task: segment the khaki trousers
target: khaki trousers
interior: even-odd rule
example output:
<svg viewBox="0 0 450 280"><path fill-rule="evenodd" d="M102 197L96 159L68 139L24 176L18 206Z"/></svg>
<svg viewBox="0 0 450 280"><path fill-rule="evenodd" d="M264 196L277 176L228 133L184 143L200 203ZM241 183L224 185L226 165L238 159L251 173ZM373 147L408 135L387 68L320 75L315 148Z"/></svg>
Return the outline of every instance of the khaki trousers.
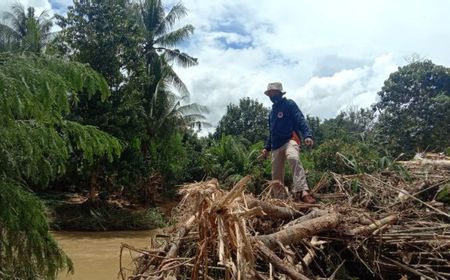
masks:
<svg viewBox="0 0 450 280"><path fill-rule="evenodd" d="M298 144L294 140L290 140L290 141L281 147L277 149L272 151L272 180L279 180L284 186L284 169L286 158L291 168L293 175L293 185L291 191L293 193L300 192L304 190L309 190L307 183L304 169L300 161L299 154L300 149Z"/></svg>

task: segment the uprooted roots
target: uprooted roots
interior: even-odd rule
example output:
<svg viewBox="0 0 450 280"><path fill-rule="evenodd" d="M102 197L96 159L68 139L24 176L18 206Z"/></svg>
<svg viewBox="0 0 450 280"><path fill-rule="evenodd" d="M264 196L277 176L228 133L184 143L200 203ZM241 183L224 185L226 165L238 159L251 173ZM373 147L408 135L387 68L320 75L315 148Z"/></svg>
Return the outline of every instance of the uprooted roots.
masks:
<svg viewBox="0 0 450 280"><path fill-rule="evenodd" d="M125 275L125 268L121 267L121 279L287 279L314 279L322 277L333 279L339 275L340 280L349 275L375 279L406 279L410 276L428 279L450 279L450 215L446 206L433 200L433 196L440 185L448 184L450 176L447 167L432 168L425 172L415 166L410 168L413 174L409 182L391 171L375 175L366 174L347 176L330 173L330 178L322 180L313 190L324 204L308 205L287 200L277 200L266 196L257 198L245 192L246 184L252 179L247 175L228 192L220 189L217 179L186 185L179 192L184 196L174 214L177 224L167 236L155 237L148 249L135 249L123 244L122 248L138 252L140 256L135 259L131 275Z"/></svg>

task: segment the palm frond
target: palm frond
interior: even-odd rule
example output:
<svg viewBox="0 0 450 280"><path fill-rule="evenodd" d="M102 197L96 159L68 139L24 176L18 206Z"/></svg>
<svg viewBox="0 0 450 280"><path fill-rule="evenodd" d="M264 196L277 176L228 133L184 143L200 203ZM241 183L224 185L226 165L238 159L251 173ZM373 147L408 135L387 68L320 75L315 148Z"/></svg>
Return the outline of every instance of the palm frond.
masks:
<svg viewBox="0 0 450 280"><path fill-rule="evenodd" d="M39 16L36 20L37 20L39 28L39 31L42 35L44 41L47 41L51 33L51 29L53 25L53 19L49 17L48 11L46 10L44 10Z"/></svg>
<svg viewBox="0 0 450 280"><path fill-rule="evenodd" d="M172 47L187 39L192 35L194 31L194 27L191 25L187 25L171 32L165 34L155 39L155 44L165 47Z"/></svg>
<svg viewBox="0 0 450 280"><path fill-rule="evenodd" d="M166 67L165 65L164 70L163 78L167 83L168 84L172 86L181 94L181 98L184 98L189 96L190 95L189 91L184 83L178 75L169 64L166 63Z"/></svg>
<svg viewBox="0 0 450 280"><path fill-rule="evenodd" d="M204 113L209 113L209 109L206 106L198 104L199 103L191 103L179 107L178 111L179 110L181 114L185 115L193 113L203 114Z"/></svg>
<svg viewBox="0 0 450 280"><path fill-rule="evenodd" d="M162 4L160 0L143 0L145 1L140 3L142 18L143 18L143 22L147 31L153 33L153 35L155 31L159 26L164 19L164 9Z"/></svg>
<svg viewBox="0 0 450 280"><path fill-rule="evenodd" d="M1 24L0 22L0 32L1 36L5 36L13 38L16 40L19 40L20 38L20 34L17 33L14 29L9 26L5 24Z"/></svg>
<svg viewBox="0 0 450 280"><path fill-rule="evenodd" d="M190 56L187 54L183 52L181 52L177 49L173 50L169 49L165 49L164 53L164 57L166 61L170 62L174 62L178 65L182 67L187 68L193 66L198 65L198 59Z"/></svg>
<svg viewBox="0 0 450 280"><path fill-rule="evenodd" d="M187 119L185 120L196 121L202 121L208 119L202 114L183 114L183 118Z"/></svg>
<svg viewBox="0 0 450 280"><path fill-rule="evenodd" d="M167 14L164 19L159 26L155 33L157 35L164 34L173 27L177 20L181 19L187 15L187 10L181 2L176 4L175 4Z"/></svg>
<svg viewBox="0 0 450 280"><path fill-rule="evenodd" d="M25 22L26 24L27 15L25 9L25 7L19 2L17 2L12 5L11 6L11 12L4 12L3 15L3 19L7 21L9 21L11 28L12 28L22 36L26 35L26 29Z"/></svg>
<svg viewBox="0 0 450 280"><path fill-rule="evenodd" d="M0 51L13 51L18 48L20 37L12 28L4 24L0 24Z"/></svg>

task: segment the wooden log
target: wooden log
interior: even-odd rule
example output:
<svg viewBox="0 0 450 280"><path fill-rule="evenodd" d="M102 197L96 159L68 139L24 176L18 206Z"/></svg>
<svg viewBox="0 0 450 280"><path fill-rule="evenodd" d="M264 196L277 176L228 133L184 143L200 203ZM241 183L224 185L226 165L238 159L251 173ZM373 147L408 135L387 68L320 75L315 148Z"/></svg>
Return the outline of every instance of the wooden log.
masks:
<svg viewBox="0 0 450 280"><path fill-rule="evenodd" d="M309 247L306 248L308 252L303 258L296 266L297 269L302 272L309 267L309 266L312 262L316 256L317 254L314 248L308 248ZM318 242L318 238L317 236L313 236L310 243L312 244Z"/></svg>
<svg viewBox="0 0 450 280"><path fill-rule="evenodd" d="M333 229L337 227L340 223L341 217L338 213L332 211L332 213L324 215L320 217L308 220L268 235L257 236L254 238L263 242L268 248L273 249L277 247L279 242L284 245L300 243L302 239L311 237L320 233L324 231Z"/></svg>
<svg viewBox="0 0 450 280"><path fill-rule="evenodd" d="M313 208L311 211L311 212L296 219L291 221L282 227L282 229L298 224L311 219L319 217L328 213L330 213L326 210L325 210L317 208Z"/></svg>
<svg viewBox="0 0 450 280"><path fill-rule="evenodd" d="M243 178L234 186L232 190L227 193L226 194L226 195L221 198L219 202L213 205L211 211L214 212L221 210L225 206L229 204L237 198L241 196L242 192L245 190L246 186L251 179L251 175L248 175Z"/></svg>
<svg viewBox="0 0 450 280"><path fill-rule="evenodd" d="M448 157L443 158L439 159L440 158L434 159L430 159L426 158L416 155L413 160L409 161L399 161L397 162L401 164L408 167L415 166L429 166L441 168L450 169L450 161Z"/></svg>
<svg viewBox="0 0 450 280"><path fill-rule="evenodd" d="M290 220L301 215L301 213L300 212L288 207L284 207L271 204L271 203L259 200L254 198L250 196L246 196L246 200L248 208L252 208L259 207L269 216L276 219Z"/></svg>
<svg viewBox="0 0 450 280"><path fill-rule="evenodd" d="M281 259L261 241L255 238L253 245L258 256L263 260L267 262L272 264L277 270L287 275L292 279L297 280L310 280L310 279L296 270L295 266L288 262Z"/></svg>
<svg viewBox="0 0 450 280"><path fill-rule="evenodd" d="M398 217L397 213L392 215L388 216L380 220L378 220L371 224L366 226L361 226L353 229L349 232L353 235L364 234L368 234L380 228L385 225L389 224L393 224L398 221Z"/></svg>
<svg viewBox="0 0 450 280"><path fill-rule="evenodd" d="M166 255L166 259L174 258L178 256L177 255L178 249L181 243L181 240L189 233L190 229L191 229L196 217L196 215L192 215L186 222L179 230L175 236L175 238L171 241L171 245Z"/></svg>

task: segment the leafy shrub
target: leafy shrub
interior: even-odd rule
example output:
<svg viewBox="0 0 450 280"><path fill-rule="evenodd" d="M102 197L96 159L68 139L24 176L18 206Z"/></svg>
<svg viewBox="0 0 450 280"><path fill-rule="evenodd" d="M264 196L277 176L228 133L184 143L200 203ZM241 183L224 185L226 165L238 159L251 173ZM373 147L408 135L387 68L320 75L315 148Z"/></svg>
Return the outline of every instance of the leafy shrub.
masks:
<svg viewBox="0 0 450 280"><path fill-rule="evenodd" d="M324 143L316 150L313 153L312 157L313 157L316 170L325 171L330 171L342 174L351 174L365 172L372 172L378 169L379 155L377 151L366 144L361 142L356 142L352 144L345 143L341 140L329 140Z"/></svg>

